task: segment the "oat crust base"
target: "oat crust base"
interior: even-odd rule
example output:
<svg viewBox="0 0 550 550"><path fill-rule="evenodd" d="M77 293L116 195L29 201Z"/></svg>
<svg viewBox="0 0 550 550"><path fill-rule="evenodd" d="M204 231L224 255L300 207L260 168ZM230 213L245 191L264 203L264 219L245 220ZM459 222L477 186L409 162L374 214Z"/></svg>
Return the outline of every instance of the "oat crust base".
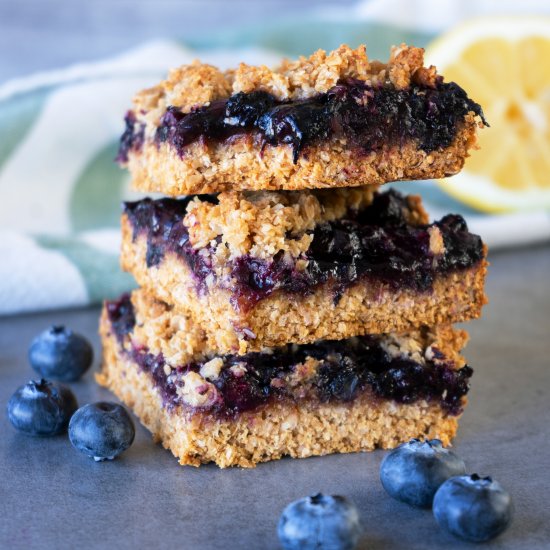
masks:
<svg viewBox="0 0 550 550"><path fill-rule="evenodd" d="M172 196L239 190L294 190L344 187L386 183L391 181L433 179L454 175L461 170L470 150L476 147L477 123L473 114L468 114L449 148L426 153L411 142L398 146L388 146L381 151L362 154L349 148L345 141L335 140L307 148L294 164L291 146L261 146L253 136L246 136L220 143L195 142L187 147L183 156L166 143L158 145L148 140L140 151L130 151L127 165L132 176L133 189L144 192L157 192Z"/></svg>
<svg viewBox="0 0 550 550"><path fill-rule="evenodd" d="M130 295L135 318L135 325L131 334L131 341L134 345L143 346L155 355L162 354L166 363L173 367L196 361L201 362L225 355L215 347L205 333L201 326L193 322L192 318L184 315L178 310L159 300L143 289L136 289ZM426 349L434 347L440 351L459 369L465 365L465 361L460 352L466 345L468 338L466 331L455 328L451 325L438 325L431 327L424 326L406 333L393 333L384 335L387 345L398 346L401 355L406 355L419 362L426 356ZM268 354L273 347L262 351Z"/></svg>
<svg viewBox="0 0 550 550"><path fill-rule="evenodd" d="M214 462L222 468L232 466L253 467L262 462L278 459L286 455L297 458L347 452L369 451L378 448L392 448L413 437L439 438L447 446L456 433L459 419L446 414L439 406L421 402L410 405L398 405L392 402L378 402L360 398L349 404L321 404L296 406L282 403L275 403L253 413L243 413L235 420L211 420L197 414L187 418L179 409L169 412L162 407L162 402L148 375L142 372L122 354L104 311L102 316L100 329L103 345L103 363L101 372L95 376L98 383L108 388L130 407L153 436L154 441L159 442L179 459L180 464L198 466L203 463Z"/></svg>

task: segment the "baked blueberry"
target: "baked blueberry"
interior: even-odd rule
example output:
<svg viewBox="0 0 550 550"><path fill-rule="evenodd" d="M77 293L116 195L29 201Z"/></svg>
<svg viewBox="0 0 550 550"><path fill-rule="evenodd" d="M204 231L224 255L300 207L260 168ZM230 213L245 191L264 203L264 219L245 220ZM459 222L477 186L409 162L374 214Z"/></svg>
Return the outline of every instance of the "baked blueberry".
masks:
<svg viewBox="0 0 550 550"><path fill-rule="evenodd" d="M7 406L8 419L17 430L32 436L51 436L64 432L67 428L71 417L78 407L75 396L69 388L49 382L44 379L36 381L30 381L26 384L19 387L11 397Z"/></svg>
<svg viewBox="0 0 550 550"><path fill-rule="evenodd" d="M350 550L355 548L362 531L359 520L359 513L354 504L344 497L340 496L326 496L321 493L294 501L285 508L278 523L278 534L282 547L286 550L327 550Z"/></svg>
<svg viewBox="0 0 550 550"><path fill-rule="evenodd" d="M434 495L441 484L451 477L464 474L465 470L464 461L451 451L444 448L440 440L435 439L423 441L413 438L410 442L402 444L387 455L382 462L380 470L380 479L385 490L394 498L413 506L425 508L429 508L432 504Z"/></svg>
<svg viewBox="0 0 550 550"><path fill-rule="evenodd" d="M482 478L476 474L469 476L460 476L451 478L442 484L436 493L433 503L433 512L436 520L440 527L459 538L472 542L482 542L490 540L504 531L511 522L513 511L511 496L500 484L489 477Z"/></svg>
<svg viewBox="0 0 550 550"><path fill-rule="evenodd" d="M125 408L118 404L107 402L99 402L82 406L73 416L69 425L69 437L72 444L75 448L97 461L112 460L126 450L133 442L135 435L134 423Z"/></svg>
<svg viewBox="0 0 550 550"><path fill-rule="evenodd" d="M52 326L35 338L29 349L29 362L35 371L44 377L67 382L75 381L80 378L91 365L93 360L93 351L92 347L86 338L62 326Z"/></svg>

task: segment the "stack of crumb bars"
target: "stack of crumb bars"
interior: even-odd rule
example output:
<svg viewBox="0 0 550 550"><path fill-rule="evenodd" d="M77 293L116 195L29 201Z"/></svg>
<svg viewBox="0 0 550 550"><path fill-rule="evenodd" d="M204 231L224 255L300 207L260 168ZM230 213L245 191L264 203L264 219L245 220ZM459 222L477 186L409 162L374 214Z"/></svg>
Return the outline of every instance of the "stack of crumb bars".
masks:
<svg viewBox="0 0 550 550"><path fill-rule="evenodd" d="M198 62L171 71L166 81L139 93L127 115L118 160L131 171L135 189L169 196L126 203L122 217L122 267L134 276L141 288L105 304L100 325L105 357L98 380L127 404L159 441L185 464L215 463L222 467L236 465L248 467L287 455L298 457L389 448L413 437L439 438L448 445L457 430L457 421L464 409L472 371L460 354L468 335L452 325L478 317L485 300L486 248L479 237L469 232L463 217L450 214L430 224L419 197L406 195L382 186L385 182L445 177L457 173L476 142L476 131L485 124L481 108L457 84L444 82L433 67L424 67L423 50L403 45L392 50L388 63L368 60L364 47L345 47L282 63L277 69L243 64L226 72Z"/></svg>

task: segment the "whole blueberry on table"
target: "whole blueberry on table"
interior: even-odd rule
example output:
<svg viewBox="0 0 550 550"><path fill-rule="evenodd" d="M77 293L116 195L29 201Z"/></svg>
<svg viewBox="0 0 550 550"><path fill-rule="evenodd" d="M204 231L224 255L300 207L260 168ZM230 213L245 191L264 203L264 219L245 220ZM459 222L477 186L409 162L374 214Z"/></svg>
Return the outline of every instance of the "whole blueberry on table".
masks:
<svg viewBox="0 0 550 550"><path fill-rule="evenodd" d="M380 478L383 486L390 496L415 507L429 508L432 504L435 493L442 483L451 477L465 474L465 464L463 460L451 451L444 448L441 441L437 439L423 441L414 438L391 451L382 461L380 471Z"/></svg>
<svg viewBox="0 0 550 550"><path fill-rule="evenodd" d="M93 458L97 461L112 460L128 448L133 442L135 435L135 428L132 420L125 408L118 404L107 402L99 402L81 407L72 417L69 426L69 437L72 444L76 449Z"/></svg>
<svg viewBox="0 0 550 550"><path fill-rule="evenodd" d="M460 476L452 478L443 483L436 493L433 504L433 513L439 526L459 538L472 542L482 542L490 540L504 531L511 522L513 511L512 501L508 492L504 490L500 484L489 477L482 478L476 474L469 476Z"/></svg>
<svg viewBox="0 0 550 550"><path fill-rule="evenodd" d="M8 418L12 425L18 430L32 436L49 436L58 434L66 431L70 418L77 409L78 405L75 397L71 390L61 385L54 384L42 379L38 381L30 381L17 389L8 402L7 409Z"/></svg>
<svg viewBox="0 0 550 550"><path fill-rule="evenodd" d="M34 370L42 376L68 382L78 380L91 365L93 360L93 351L92 347L86 338L62 326L52 326L34 339L28 353L29 361Z"/></svg>
<svg viewBox="0 0 550 550"><path fill-rule="evenodd" d="M360 524L358 511L354 504L344 497L340 496L326 496L321 493L294 501L285 508L278 523L278 536L283 548L287 550L350 550L355 548L362 531Z"/></svg>

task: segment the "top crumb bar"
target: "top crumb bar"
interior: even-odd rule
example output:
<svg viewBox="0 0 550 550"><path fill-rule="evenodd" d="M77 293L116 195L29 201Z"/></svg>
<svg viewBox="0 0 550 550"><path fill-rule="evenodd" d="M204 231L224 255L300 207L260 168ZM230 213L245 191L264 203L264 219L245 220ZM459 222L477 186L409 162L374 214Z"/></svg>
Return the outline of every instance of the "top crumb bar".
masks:
<svg viewBox="0 0 550 550"><path fill-rule="evenodd" d="M455 82L446 83L433 66L424 67L423 49L402 45L392 49L388 63L368 60L364 46L352 49L344 45L329 53L319 50L308 58L302 57L295 61L284 60L277 69L240 64L238 68L223 72L215 67L197 62L171 70L166 80L137 94L126 116L126 128L121 138L118 161L132 172L134 189L171 195L210 193L235 190L292 190L377 184L406 179L425 179L453 175L461 169L470 149L476 146L477 129L485 123L482 110Z"/></svg>

